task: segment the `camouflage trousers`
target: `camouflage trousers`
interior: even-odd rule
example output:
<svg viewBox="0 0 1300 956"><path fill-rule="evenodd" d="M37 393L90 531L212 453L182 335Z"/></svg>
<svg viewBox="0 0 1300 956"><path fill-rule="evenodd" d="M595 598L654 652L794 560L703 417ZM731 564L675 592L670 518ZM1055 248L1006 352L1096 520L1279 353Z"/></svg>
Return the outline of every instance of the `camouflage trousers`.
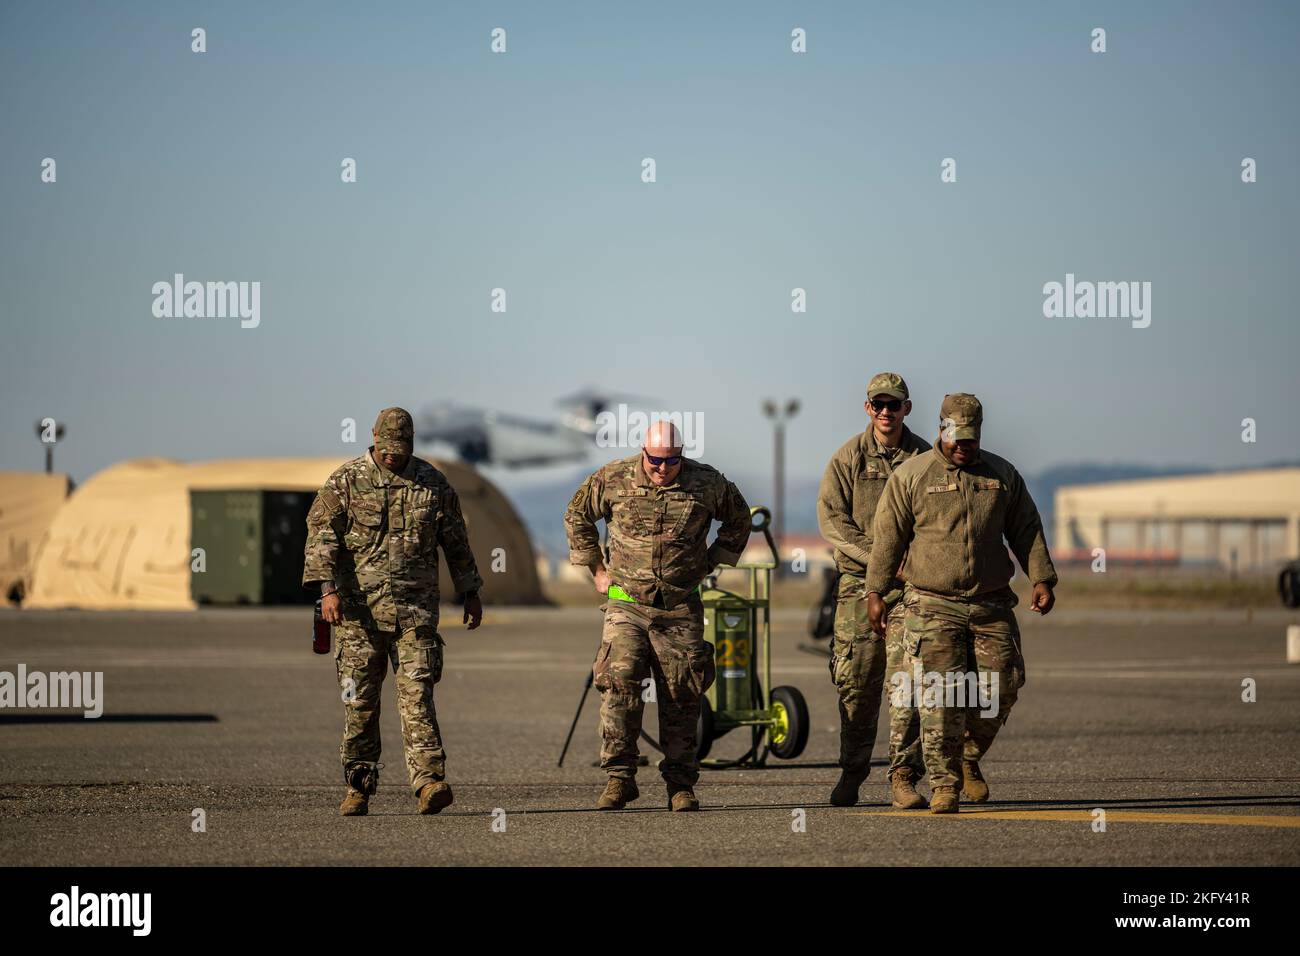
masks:
<svg viewBox="0 0 1300 956"><path fill-rule="evenodd" d="M600 727L602 740L601 766L610 777L634 778L638 759L637 743L647 699L658 703L660 743L664 754L658 769L669 784L693 787L699 777L697 727L701 695L713 684L715 669L712 646L703 639L703 608L698 594L692 594L686 602L671 611L617 600L607 601L601 645L593 666L594 686L602 692Z"/></svg>
<svg viewBox="0 0 1300 956"><path fill-rule="evenodd" d="M380 694L386 670L391 660L397 687L398 703L409 782L416 793L425 784L445 779L445 755L434 706L433 687L440 678L443 664L442 639L432 627L422 626L398 632L365 627L352 621L334 625L336 642L335 661L345 712L344 734L340 753L345 775L354 764L379 762L381 751L380 718Z"/></svg>
<svg viewBox="0 0 1300 956"><path fill-rule="evenodd" d="M978 761L985 755L1007 718L1025 681L1025 668L1012 596L979 602L947 598L907 587L904 596L904 668L912 673L911 692L920 697L920 721L923 755L931 787L962 785L961 759ZM975 698L972 677L991 692L996 676L996 693L991 693L985 709ZM941 675L942 683L924 678L931 674Z"/></svg>
<svg viewBox="0 0 1300 956"><path fill-rule="evenodd" d="M903 614L898 600L887 605L886 637L877 636L870 628L864 579L845 574L841 576L834 625L833 651L829 666L839 697L840 727L840 766L843 770L868 774L875 740L886 673L893 674L904 667L903 634ZM912 767L918 779L925 774L920 749L919 712L909 703L890 707L889 759L890 771L906 766Z"/></svg>

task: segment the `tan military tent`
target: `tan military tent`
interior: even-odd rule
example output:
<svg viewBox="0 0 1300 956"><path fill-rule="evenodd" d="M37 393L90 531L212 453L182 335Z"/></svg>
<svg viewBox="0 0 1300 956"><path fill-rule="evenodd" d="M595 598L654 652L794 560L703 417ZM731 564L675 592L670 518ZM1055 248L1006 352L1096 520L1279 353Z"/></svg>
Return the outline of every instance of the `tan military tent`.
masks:
<svg viewBox="0 0 1300 956"><path fill-rule="evenodd" d="M67 475L33 472L0 472L0 600L30 594L32 568L55 515L64 503L68 493L69 481Z"/></svg>
<svg viewBox="0 0 1300 956"><path fill-rule="evenodd" d="M316 491L342 460L329 459L246 459L187 464L165 459L143 459L119 463L94 476L69 498L54 519L34 571L28 608L76 607L95 609L193 609L190 582L190 490ZM472 547L485 581L484 603L507 604L545 603L537 574L533 548L517 513L500 491L474 470L457 462L432 462L446 475L460 497ZM492 572L493 550L502 548L507 567L501 573ZM442 563L442 590L449 596L453 590Z"/></svg>

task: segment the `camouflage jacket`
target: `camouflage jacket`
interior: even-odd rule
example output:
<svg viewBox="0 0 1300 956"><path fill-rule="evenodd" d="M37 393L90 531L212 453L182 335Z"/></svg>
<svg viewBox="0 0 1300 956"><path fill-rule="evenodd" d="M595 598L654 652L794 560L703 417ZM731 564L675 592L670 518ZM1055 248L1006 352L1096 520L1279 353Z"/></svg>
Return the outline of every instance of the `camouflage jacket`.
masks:
<svg viewBox="0 0 1300 956"><path fill-rule="evenodd" d="M332 580L340 593L345 619L389 630L424 625L437 627L439 591L437 547L442 547L454 586L461 593L479 589L482 584L470 547L458 497L442 473L424 460L412 457L400 476L381 468L368 452L336 469L319 492L309 513L303 584L309 586Z"/></svg>
<svg viewBox="0 0 1300 956"><path fill-rule="evenodd" d="M589 567L602 557L597 521L605 519L608 531L608 558L605 564L612 580L640 604L654 605L657 595L667 610L679 606L717 564L737 564L750 534L750 509L737 487L713 467L686 458L673 484L656 487L643 469L641 452L610 463L587 478L570 501L565 516L571 564ZM722 525L713 544L705 547L712 520L719 520Z"/></svg>
<svg viewBox="0 0 1300 956"><path fill-rule="evenodd" d="M965 599L1008 595L1014 569L1003 537L1032 583L1056 584L1057 576L1046 545L1040 517L1020 475L1008 461L982 450L974 464L958 468L936 448L903 462L888 481L874 521L874 541L866 581L867 590L885 594L898 570L899 576L914 587L944 596Z"/></svg>
<svg viewBox="0 0 1300 956"><path fill-rule="evenodd" d="M817 514L821 535L834 547L837 568L841 573L861 577L865 576L872 548L874 515L888 479L895 469L905 461L930 449L931 445L904 427L897 454L892 460L886 457L872 427L845 443L832 457L826 468L819 488Z"/></svg>

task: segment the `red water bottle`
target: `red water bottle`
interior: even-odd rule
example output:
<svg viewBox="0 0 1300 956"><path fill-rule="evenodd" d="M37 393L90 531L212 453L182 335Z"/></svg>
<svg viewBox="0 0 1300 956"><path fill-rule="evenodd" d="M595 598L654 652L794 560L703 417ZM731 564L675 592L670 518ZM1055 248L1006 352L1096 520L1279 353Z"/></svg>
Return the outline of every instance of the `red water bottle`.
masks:
<svg viewBox="0 0 1300 956"><path fill-rule="evenodd" d="M331 647L331 625L323 618L322 609L322 603L319 598L315 604L313 622L313 633L312 650L318 654L329 654Z"/></svg>

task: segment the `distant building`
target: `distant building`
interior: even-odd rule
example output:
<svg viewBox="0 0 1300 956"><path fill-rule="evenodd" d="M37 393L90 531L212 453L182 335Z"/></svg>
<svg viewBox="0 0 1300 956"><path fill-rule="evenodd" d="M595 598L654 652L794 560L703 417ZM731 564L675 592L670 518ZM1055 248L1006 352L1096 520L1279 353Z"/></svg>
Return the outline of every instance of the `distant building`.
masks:
<svg viewBox="0 0 1300 956"><path fill-rule="evenodd" d="M1054 556L1064 563L1091 561L1096 547L1106 551L1107 564L1195 565L1257 571L1273 570L1282 562L1300 557L1300 468L1276 468L1060 487L1055 494Z"/></svg>

